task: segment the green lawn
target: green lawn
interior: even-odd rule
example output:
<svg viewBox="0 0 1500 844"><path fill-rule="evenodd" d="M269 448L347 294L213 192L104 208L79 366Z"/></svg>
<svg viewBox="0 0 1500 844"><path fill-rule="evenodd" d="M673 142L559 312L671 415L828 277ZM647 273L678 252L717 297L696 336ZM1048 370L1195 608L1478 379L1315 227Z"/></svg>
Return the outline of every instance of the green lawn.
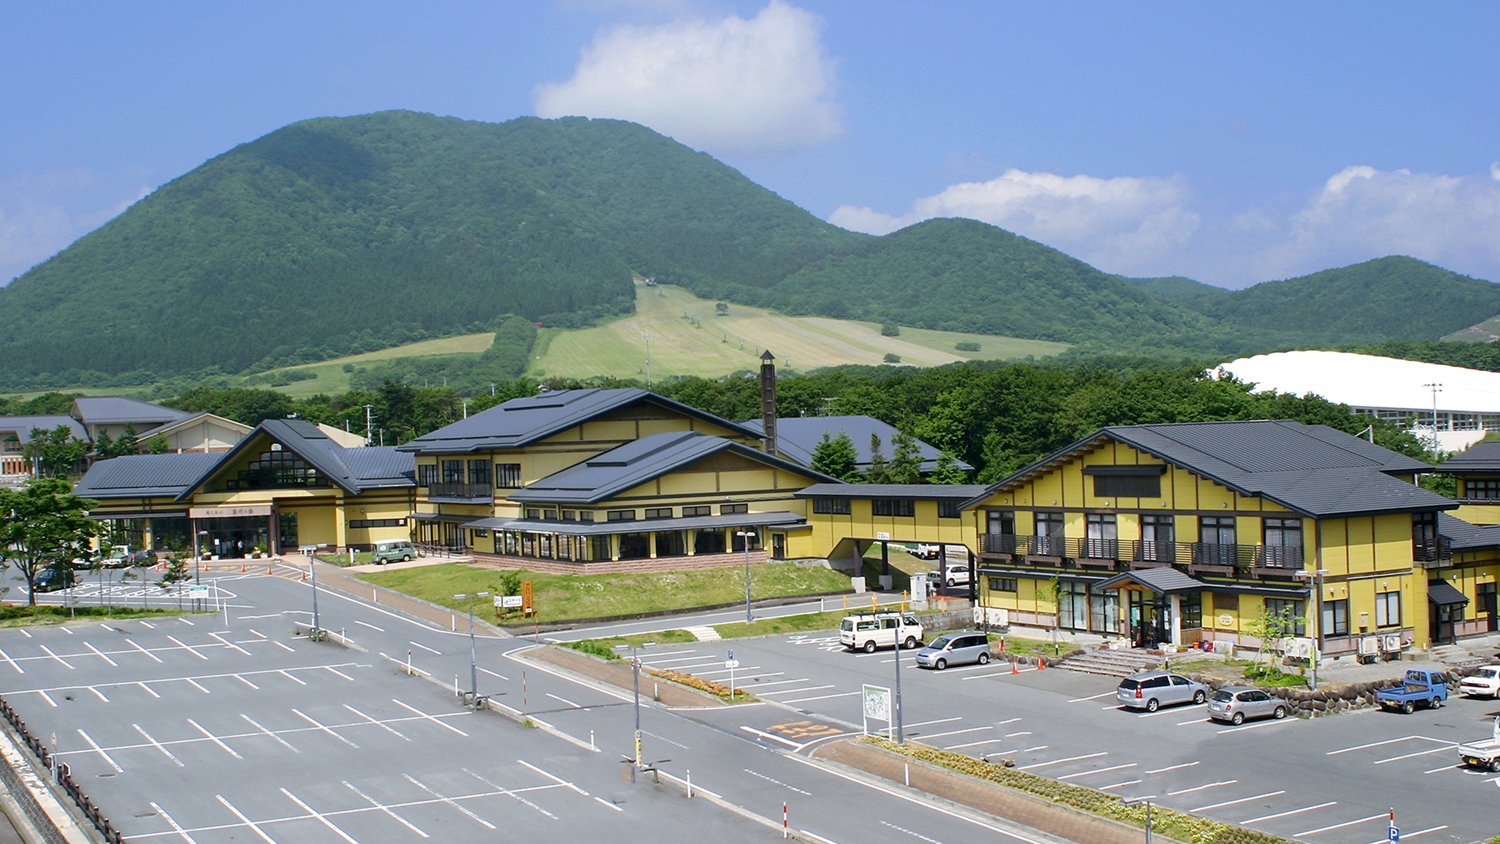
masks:
<svg viewBox="0 0 1500 844"><path fill-rule="evenodd" d="M521 571L522 579L532 581L535 604L541 621L610 617L742 602L744 595L743 568L735 567L691 571L638 574L562 575ZM498 595L504 572L463 563L454 563L363 574L361 580L457 610L467 611L468 603L454 600L452 595L484 590ZM783 597L849 591L849 577L820 566L800 566L789 562L751 566L753 598ZM487 607L485 618L493 618L496 610Z"/></svg>
<svg viewBox="0 0 1500 844"><path fill-rule="evenodd" d="M119 620L144 618L169 617L194 614L191 610L130 608L123 605L116 605L112 608L93 605L68 608L50 605L27 606L7 604L0 608L0 628L8 628L63 624L75 620L107 619L111 618Z"/></svg>

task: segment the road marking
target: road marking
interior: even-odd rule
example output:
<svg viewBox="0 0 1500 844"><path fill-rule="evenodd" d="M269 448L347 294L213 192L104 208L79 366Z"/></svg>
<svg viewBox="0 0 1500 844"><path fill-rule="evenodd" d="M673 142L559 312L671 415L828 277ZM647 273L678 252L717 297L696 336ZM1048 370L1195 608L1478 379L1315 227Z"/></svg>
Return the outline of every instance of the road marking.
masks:
<svg viewBox="0 0 1500 844"><path fill-rule="evenodd" d="M1024 719L1016 717L1005 720L996 722L996 726L1002 726L1008 724L1019 722Z"/></svg>
<svg viewBox="0 0 1500 844"><path fill-rule="evenodd" d="M324 666L324 669L346 680L353 682L353 678L348 675L341 672L336 669L329 666Z"/></svg>
<svg viewBox="0 0 1500 844"><path fill-rule="evenodd" d="M243 757L214 735L208 731L194 720L190 718L186 720L206 737L222 748L236 759L243 759Z"/></svg>
<svg viewBox="0 0 1500 844"><path fill-rule="evenodd" d="M1423 771L1423 774L1431 774L1444 771L1448 771L1462 768L1462 765L1449 765L1425 771Z"/></svg>
<svg viewBox="0 0 1500 844"><path fill-rule="evenodd" d="M1032 731L1024 731L1020 732L1005 734L1005 738L1010 738L1015 737L1032 735Z"/></svg>
<svg viewBox="0 0 1500 844"><path fill-rule="evenodd" d="M157 814L165 820L168 824L182 839L190 844L197 844L197 842L167 813L155 802L150 802L149 804Z"/></svg>
<svg viewBox="0 0 1500 844"><path fill-rule="evenodd" d="M986 674L971 676L967 676L960 678L960 682L998 677L1010 676L1013 672L1007 669L1007 670ZM1018 669L1018 673L1024 673L1037 670L1033 667L1025 667Z"/></svg>
<svg viewBox="0 0 1500 844"><path fill-rule="evenodd" d="M508 681L510 679L506 676L481 667L478 667L478 671L500 679Z"/></svg>
<svg viewBox="0 0 1500 844"><path fill-rule="evenodd" d="M85 640L84 644L88 649L112 666L118 667L118 663L117 663L90 643Z"/></svg>
<svg viewBox="0 0 1500 844"><path fill-rule="evenodd" d="M1298 838L1343 828L1359 824L1377 820L1389 820L1389 813L1381 813L1363 818L1342 823L1296 833L1295 832L1294 837Z"/></svg>
<svg viewBox="0 0 1500 844"><path fill-rule="evenodd" d="M191 647L182 642L174 636L168 635L167 638L171 641L203 660L207 660L208 658Z"/></svg>
<svg viewBox="0 0 1500 844"><path fill-rule="evenodd" d="M65 667L71 670L76 670L75 667L70 664L57 655L49 648L45 645L41 645L40 648L53 659L60 663Z"/></svg>
<svg viewBox="0 0 1500 844"><path fill-rule="evenodd" d="M1223 802L1190 809L1191 812L1200 812L1220 808L1237 804L1270 797L1278 796L1287 793L1283 790L1279 790L1272 792Z"/></svg>
<svg viewBox="0 0 1500 844"><path fill-rule="evenodd" d="M1402 832L1402 839L1415 837L1420 835L1443 830L1448 828L1446 824L1412 832ZM1378 844L1386 844L1385 840L1376 843Z"/></svg>
<svg viewBox="0 0 1500 844"><path fill-rule="evenodd" d="M1136 780L1132 780L1098 787L1100 791L1132 785L1139 784L1143 781L1138 779Z"/></svg>
<svg viewBox="0 0 1500 844"><path fill-rule="evenodd" d="M770 739L784 744L796 750L800 750L804 745L793 742L789 740L745 725L741 725L740 729L762 738Z"/></svg>
<svg viewBox="0 0 1500 844"><path fill-rule="evenodd" d="M138 724L131 725L152 745L161 752L168 758L180 767L186 766L166 748L151 736Z"/></svg>
<svg viewBox="0 0 1500 844"><path fill-rule="evenodd" d="M1381 765L1389 762L1402 760L1435 753L1445 752L1453 749L1459 746L1458 743L1451 743L1446 746L1432 749L1379 760L1372 764Z"/></svg>
<svg viewBox="0 0 1500 844"><path fill-rule="evenodd" d="M32 638L32 634L22 627L20 632L28 638Z"/></svg>
<svg viewBox="0 0 1500 844"><path fill-rule="evenodd" d="M210 632L209 635L229 647L245 655L250 656L250 652L225 638L220 634L216 632Z"/></svg>
<svg viewBox="0 0 1500 844"><path fill-rule="evenodd" d="M321 731L326 733L355 748L359 746L328 727L317 721L304 713L298 709L294 708L291 711L308 722Z"/></svg>
<svg viewBox="0 0 1500 844"><path fill-rule="evenodd" d="M117 773L123 773L123 769L81 728L76 731L93 750L99 754Z"/></svg>
<svg viewBox="0 0 1500 844"><path fill-rule="evenodd" d="M185 618L179 618L177 620L190 626L197 626L192 622Z"/></svg>
<svg viewBox="0 0 1500 844"><path fill-rule="evenodd" d="M19 673L24 674L25 672L23 668L2 649L0 649L0 656L13 668Z"/></svg>
<svg viewBox="0 0 1500 844"><path fill-rule="evenodd" d="M159 663L163 663L163 660L162 660L150 651L142 647L131 639L127 639L126 642L133 647L142 653L151 658Z"/></svg>
<svg viewBox="0 0 1500 844"><path fill-rule="evenodd" d="M760 682L753 677L745 678L745 684L754 680L757 693L761 693L760 689L771 686L784 685L795 683L800 683L809 682L809 678L788 679L788 680L766 682L764 683ZM793 689L780 692L767 692L764 694L777 693L782 693L800 691L800 689ZM785 672L779 672L776 674L758 676L780 676ZM824 686L819 688L832 688L832 686Z"/></svg>
<svg viewBox="0 0 1500 844"><path fill-rule="evenodd" d="M285 670L278 670L278 673L287 678L303 686L307 686L308 684L291 674Z"/></svg>
<svg viewBox="0 0 1500 844"><path fill-rule="evenodd" d="M241 717L263 734L270 737L288 749L295 753L300 753L300 751L282 738L276 733L269 730L251 718L247 715L242 713Z"/></svg>
<svg viewBox="0 0 1500 844"><path fill-rule="evenodd" d="M1331 756L1359 750L1382 746L1395 743L1416 739L1424 739L1425 737L1412 735L1393 739L1350 747L1344 748L1338 750L1326 752L1325 755ZM1425 739L1431 741L1442 741L1434 739ZM1446 744L1449 742L1442 742Z"/></svg>
<svg viewBox="0 0 1500 844"><path fill-rule="evenodd" d="M951 717L949 718L938 719L919 722L905 725L907 729L943 723L949 723L962 720L962 717Z"/></svg>
<svg viewBox="0 0 1500 844"><path fill-rule="evenodd" d="M1068 703L1091 701L1109 696L1115 695L1117 691L1109 691L1103 693L1088 697L1067 700Z"/></svg>
<svg viewBox="0 0 1500 844"><path fill-rule="evenodd" d="M851 696L857 696L862 692L846 692L805 698L791 699L785 700L780 702L787 704L816 701Z"/></svg>
<svg viewBox="0 0 1500 844"><path fill-rule="evenodd" d="M975 742L949 746L943 749L954 751L994 743L1004 743L1004 738L996 738Z"/></svg>
<svg viewBox="0 0 1500 844"><path fill-rule="evenodd" d="M1034 752L1042 750L1048 749L1048 746L1044 745L1040 746L1035 746L1037 747L1023 749L1021 752L1025 753Z"/></svg>
<svg viewBox="0 0 1500 844"><path fill-rule="evenodd" d="M87 689L99 698L101 702L108 703L111 701L101 692L97 688L92 686L88 686Z"/></svg>
<svg viewBox="0 0 1500 844"><path fill-rule="evenodd" d="M200 684L191 678L186 678L186 682L198 689L205 694L211 694L210 690Z"/></svg>
<svg viewBox="0 0 1500 844"><path fill-rule="evenodd" d="M441 655L441 652L437 650L413 641L408 642L415 647L429 652L435 655Z"/></svg>
<svg viewBox="0 0 1500 844"><path fill-rule="evenodd" d="M744 772L753 776L795 792L807 796L811 796L811 793L773 778L769 776L747 768L744 768Z"/></svg>
<svg viewBox="0 0 1500 844"><path fill-rule="evenodd" d="M1337 801L1330 801L1324 803L1270 815L1245 820L1240 822L1243 825L1247 825L1280 818L1337 805Z"/></svg>
<svg viewBox="0 0 1500 844"><path fill-rule="evenodd" d="M402 824L423 838L429 838L429 835L397 814L391 809L380 803L347 781L342 783L372 805L393 819Z"/></svg>
<svg viewBox="0 0 1500 844"><path fill-rule="evenodd" d="M393 702L402 707L426 720L430 721L461 736L468 737L468 734L448 724L433 716L408 705L397 699L392 699Z"/></svg>
<svg viewBox="0 0 1500 844"><path fill-rule="evenodd" d="M161 695L157 693L144 682L138 682L137 685L155 698L160 699Z"/></svg>
<svg viewBox="0 0 1500 844"><path fill-rule="evenodd" d="M521 803L555 820L557 816L512 791L494 783L467 768L461 769L504 796L511 797Z"/></svg>
<svg viewBox="0 0 1500 844"><path fill-rule="evenodd" d="M277 646L289 652L295 652L295 649L279 641L273 641Z"/></svg>
<svg viewBox="0 0 1500 844"><path fill-rule="evenodd" d="M1204 717L1186 721L1178 722L1176 726L1180 726L1196 724L1201 724L1207 722L1212 719Z"/></svg>
<svg viewBox="0 0 1500 844"><path fill-rule="evenodd" d="M370 722L407 741L412 740L403 734L384 723L362 712L345 703L344 707L356 715Z"/></svg>
<svg viewBox="0 0 1500 844"><path fill-rule="evenodd" d="M1276 721L1274 720L1263 721L1263 722L1224 729L1216 731L1219 735L1269 727L1282 726L1293 722L1289 720Z"/></svg>
<svg viewBox="0 0 1500 844"><path fill-rule="evenodd" d="M72 635L76 635L72 629L65 627L61 627L62 631L67 634L71 636Z"/></svg>
<svg viewBox="0 0 1500 844"><path fill-rule="evenodd" d="M934 734L925 734L922 736L924 740L929 740L937 738L988 730L992 730L993 726L982 726L980 727L970 728ZM918 733L912 733L913 737Z"/></svg>
<svg viewBox="0 0 1500 844"><path fill-rule="evenodd" d="M622 808L596 796L593 799L601 804L618 812L623 812Z"/></svg>
<svg viewBox="0 0 1500 844"><path fill-rule="evenodd" d="M449 798L435 791L409 775L403 774L404 778L413 784L424 790L491 830L495 830L496 826L478 816Z"/></svg>
<svg viewBox="0 0 1500 844"><path fill-rule="evenodd" d="M57 705L55 701L44 691L38 689L37 693L51 706L55 708Z"/></svg>
<svg viewBox="0 0 1500 844"><path fill-rule="evenodd" d="M1235 780L1229 780L1210 783L1176 791L1167 792L1167 796L1177 796L1185 794L1193 793L1211 788L1235 784L1239 781ZM1147 771L1148 774L1155 773L1151 771ZM1170 768L1161 770L1172 770ZM1197 764L1196 762L1191 764Z"/></svg>
<svg viewBox="0 0 1500 844"><path fill-rule="evenodd" d="M1098 769L1094 769L1070 774L1057 777L1059 781L1067 780L1075 777L1086 776L1095 774L1120 770L1136 767L1136 763L1129 763L1120 765Z"/></svg>
<svg viewBox="0 0 1500 844"><path fill-rule="evenodd" d="M582 708L579 704L551 693L547 693L546 696L558 701L568 706L575 708Z"/></svg>
<svg viewBox="0 0 1500 844"><path fill-rule="evenodd" d="M254 629L248 629L248 632L262 639L269 638Z"/></svg>
<svg viewBox="0 0 1500 844"><path fill-rule="evenodd" d="M1058 759L1017 768L1017 770L1027 770L1075 761L1106 756L1108 752L1097 752L1095 753Z"/></svg>
<svg viewBox="0 0 1500 844"><path fill-rule="evenodd" d="M310 815L350 844L360 844L358 842L322 815L317 812L285 788L279 788L280 791Z"/></svg>
<svg viewBox="0 0 1500 844"><path fill-rule="evenodd" d="M277 842L268 835L257 825L242 813L221 795L215 795L217 800L227 809L237 817L242 823L250 828L259 837L268 844L277 844Z"/></svg>
<svg viewBox="0 0 1500 844"><path fill-rule="evenodd" d="M386 632L385 629L372 624L355 619L355 623L380 632Z"/></svg>
<svg viewBox="0 0 1500 844"><path fill-rule="evenodd" d="M234 674L233 677L241 681L254 690L259 690L260 687L256 685L244 677L238 674Z"/></svg>

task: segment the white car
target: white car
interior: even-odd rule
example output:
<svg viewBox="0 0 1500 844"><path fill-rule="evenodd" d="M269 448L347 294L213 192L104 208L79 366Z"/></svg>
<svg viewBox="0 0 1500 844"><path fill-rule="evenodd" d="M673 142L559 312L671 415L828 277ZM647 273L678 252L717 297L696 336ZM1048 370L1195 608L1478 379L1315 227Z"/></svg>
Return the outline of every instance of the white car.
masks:
<svg viewBox="0 0 1500 844"><path fill-rule="evenodd" d="M1490 665L1478 668L1471 676L1464 677L1460 682L1459 690L1463 695L1495 698L1500 695L1500 665Z"/></svg>
<svg viewBox="0 0 1500 844"><path fill-rule="evenodd" d="M944 583L949 587L953 587L959 585L966 585L970 582L971 572L968 565L955 565L947 568L944 579Z"/></svg>

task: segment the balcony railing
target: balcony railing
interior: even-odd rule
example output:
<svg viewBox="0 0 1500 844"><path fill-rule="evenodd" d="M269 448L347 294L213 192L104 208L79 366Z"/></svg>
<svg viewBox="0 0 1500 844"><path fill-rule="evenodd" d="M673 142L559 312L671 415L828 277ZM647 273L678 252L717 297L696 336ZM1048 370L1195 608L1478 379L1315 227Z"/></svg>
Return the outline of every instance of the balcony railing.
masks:
<svg viewBox="0 0 1500 844"><path fill-rule="evenodd" d="M1434 539L1414 540L1413 545L1413 557L1414 561L1426 568L1440 568L1452 565L1451 541L1449 537L1439 536Z"/></svg>
<svg viewBox="0 0 1500 844"><path fill-rule="evenodd" d="M980 554L1007 555L1019 559L1031 557L1052 557L1086 566L1114 568L1123 565L1146 567L1157 565L1175 566L1192 573L1217 574L1239 577L1290 576L1303 569L1304 549L1299 545L1252 545L1173 542L1069 537L980 534Z"/></svg>
<svg viewBox="0 0 1500 844"><path fill-rule="evenodd" d="M483 483L479 484L446 482L442 483L434 482L429 485L429 498L441 498L460 499L468 501L479 500L491 500L492 495L491 485Z"/></svg>

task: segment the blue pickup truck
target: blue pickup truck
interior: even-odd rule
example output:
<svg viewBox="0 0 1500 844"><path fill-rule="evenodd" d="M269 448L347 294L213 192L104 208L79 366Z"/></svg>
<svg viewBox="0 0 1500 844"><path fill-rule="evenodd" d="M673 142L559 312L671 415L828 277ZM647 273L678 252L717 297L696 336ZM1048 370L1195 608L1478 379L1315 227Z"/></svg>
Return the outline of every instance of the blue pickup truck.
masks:
<svg viewBox="0 0 1500 844"><path fill-rule="evenodd" d="M1443 672L1424 669L1411 669L1406 672L1402 686L1376 691L1377 702L1385 709L1397 709L1409 715L1418 704L1434 709L1441 707L1448 696L1447 682Z"/></svg>

